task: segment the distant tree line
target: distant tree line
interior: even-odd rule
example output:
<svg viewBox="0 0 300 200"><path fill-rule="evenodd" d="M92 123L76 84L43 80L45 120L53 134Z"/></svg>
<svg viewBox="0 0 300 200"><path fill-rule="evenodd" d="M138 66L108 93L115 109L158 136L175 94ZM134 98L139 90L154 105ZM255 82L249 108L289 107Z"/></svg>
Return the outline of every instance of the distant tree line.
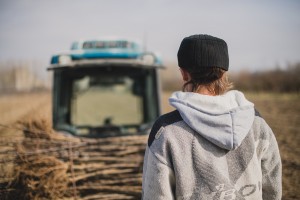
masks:
<svg viewBox="0 0 300 200"><path fill-rule="evenodd" d="M23 61L9 61L5 62L0 62L0 95L12 92L26 92L37 91L48 90L50 87L50 80L48 79L43 79L39 76L37 72L37 68L33 68L32 63L33 62Z"/></svg>
<svg viewBox="0 0 300 200"><path fill-rule="evenodd" d="M229 76L234 85L234 89L245 91L264 92L300 92L300 63L296 63L288 66L284 69L276 68L276 69L261 71L252 72L246 71L242 71L235 73L229 72ZM172 91L181 90L182 84L183 84L178 67L173 63L169 64L165 69L161 71L161 77L162 87L164 91Z"/></svg>
<svg viewBox="0 0 300 200"><path fill-rule="evenodd" d="M290 65L285 69L279 69L279 68L271 70L266 71L252 72L247 72L245 71L230 75L230 79L234 82L235 89L246 91L251 91L260 92L264 91L275 92L300 92L300 63L295 63L297 64Z"/></svg>

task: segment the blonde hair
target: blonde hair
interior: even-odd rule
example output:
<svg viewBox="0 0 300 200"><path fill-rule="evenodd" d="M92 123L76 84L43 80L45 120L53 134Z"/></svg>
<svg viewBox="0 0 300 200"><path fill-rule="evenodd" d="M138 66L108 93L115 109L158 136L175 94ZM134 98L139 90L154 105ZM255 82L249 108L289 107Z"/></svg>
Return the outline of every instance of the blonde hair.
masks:
<svg viewBox="0 0 300 200"><path fill-rule="evenodd" d="M191 84L191 92L196 92L200 90L200 88L206 88L211 94L218 95L222 95L233 87L233 85L229 80L226 71L218 67L212 67L208 68L204 68L199 71L195 72L188 72L191 76L191 80L185 83L182 88L182 91L187 91L187 87Z"/></svg>

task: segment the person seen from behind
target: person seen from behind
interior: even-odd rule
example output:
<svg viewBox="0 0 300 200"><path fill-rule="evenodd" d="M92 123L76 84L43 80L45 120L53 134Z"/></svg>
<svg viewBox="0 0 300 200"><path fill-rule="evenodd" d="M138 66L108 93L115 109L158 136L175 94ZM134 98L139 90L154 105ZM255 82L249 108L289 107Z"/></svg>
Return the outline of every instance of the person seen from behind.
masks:
<svg viewBox="0 0 300 200"><path fill-rule="evenodd" d="M143 174L142 199L148 200L189 199L220 200L269 200L282 199L281 161L277 142L272 131L266 122L254 108L254 104L247 100L242 92L235 90L231 90L231 84L228 80L227 73L229 66L228 48L225 41L214 36L200 34L187 37L182 41L177 54L178 62L184 83L182 91L174 92L168 101L176 110L159 117L153 126L149 137L144 159Z"/></svg>

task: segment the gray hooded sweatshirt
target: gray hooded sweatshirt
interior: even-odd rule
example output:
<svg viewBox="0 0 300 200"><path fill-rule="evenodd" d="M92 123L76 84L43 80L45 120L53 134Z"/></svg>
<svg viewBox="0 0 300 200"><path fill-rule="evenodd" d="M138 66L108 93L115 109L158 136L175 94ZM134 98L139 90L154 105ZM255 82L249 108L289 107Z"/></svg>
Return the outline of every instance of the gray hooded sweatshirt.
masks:
<svg viewBox="0 0 300 200"><path fill-rule="evenodd" d="M235 200L281 199L281 161L276 140L272 131L263 118L255 111L253 103L249 102L241 92L232 90L223 95L217 96L210 96L187 92L174 92L168 101L176 110L160 117L153 126L149 137L144 159L143 176L143 187L142 198L146 200L174 199Z"/></svg>

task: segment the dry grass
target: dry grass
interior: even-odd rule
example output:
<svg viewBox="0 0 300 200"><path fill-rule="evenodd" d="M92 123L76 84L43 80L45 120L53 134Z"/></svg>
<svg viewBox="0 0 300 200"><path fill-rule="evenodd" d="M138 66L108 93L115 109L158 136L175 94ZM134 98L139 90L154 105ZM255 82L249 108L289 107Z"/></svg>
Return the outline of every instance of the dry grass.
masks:
<svg viewBox="0 0 300 200"><path fill-rule="evenodd" d="M299 189L300 183L300 150L299 146L300 142L300 100L300 94L281 94L259 93L246 93L246 96L255 103L256 107L275 133L279 146L283 164L283 199L300 199L300 193ZM51 121L51 95L48 93L41 93L37 94L28 94L5 96L0 97L0 112L1 110L0 123L15 127L19 121L24 121L24 119L35 118L43 118L47 121ZM174 109L168 105L167 100L170 95L170 93L165 92L162 97L164 114ZM8 137L17 132L15 129L1 128L0 126L0 132L2 139L4 136ZM8 151L11 149L0 149L2 151ZM113 199L117 197L112 196L107 198ZM18 127L22 127L19 123ZM114 188L110 188L110 190L114 190Z"/></svg>

